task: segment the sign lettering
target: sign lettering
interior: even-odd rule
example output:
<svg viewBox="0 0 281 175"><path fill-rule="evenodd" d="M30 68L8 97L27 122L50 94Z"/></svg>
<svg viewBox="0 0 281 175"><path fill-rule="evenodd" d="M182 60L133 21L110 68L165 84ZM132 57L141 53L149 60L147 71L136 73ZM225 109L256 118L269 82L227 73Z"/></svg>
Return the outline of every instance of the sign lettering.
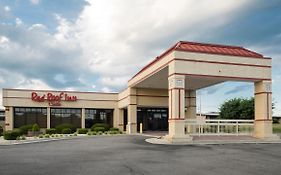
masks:
<svg viewBox="0 0 281 175"><path fill-rule="evenodd" d="M61 101L76 101L77 99L77 97L75 96L71 96L64 92L62 92L58 94L49 93L41 95L40 96L37 92L33 92L32 91L31 96L32 101L40 102L44 102L46 101L48 102L50 106L59 106L61 105Z"/></svg>

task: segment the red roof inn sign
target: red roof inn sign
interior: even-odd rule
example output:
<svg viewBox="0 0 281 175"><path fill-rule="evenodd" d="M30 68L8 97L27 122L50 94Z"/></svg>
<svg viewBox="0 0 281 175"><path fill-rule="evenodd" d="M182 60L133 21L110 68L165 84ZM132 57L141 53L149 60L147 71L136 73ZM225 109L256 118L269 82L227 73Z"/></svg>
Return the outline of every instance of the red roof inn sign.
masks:
<svg viewBox="0 0 281 175"><path fill-rule="evenodd" d="M36 92L32 92L31 95L31 99L34 101L39 102L43 102L47 101L48 102L50 106L60 106L61 104L62 99L64 101L76 101L77 99L77 97L75 96L70 96L67 94L68 93L62 92L58 94L48 93L41 95L40 95Z"/></svg>

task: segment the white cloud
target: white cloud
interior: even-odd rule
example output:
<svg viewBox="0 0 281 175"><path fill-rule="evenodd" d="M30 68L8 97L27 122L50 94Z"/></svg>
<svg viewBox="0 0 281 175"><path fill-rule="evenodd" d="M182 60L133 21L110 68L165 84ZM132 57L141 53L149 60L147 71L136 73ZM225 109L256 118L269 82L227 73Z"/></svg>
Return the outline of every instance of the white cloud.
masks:
<svg viewBox="0 0 281 175"><path fill-rule="evenodd" d="M100 90L103 92L111 92L112 90L111 89L107 87L104 87Z"/></svg>
<svg viewBox="0 0 281 175"><path fill-rule="evenodd" d="M42 24L33 24L32 26L27 29L30 30L42 30L46 29L46 26Z"/></svg>
<svg viewBox="0 0 281 175"><path fill-rule="evenodd" d="M4 9L7 13L8 12L11 10L9 6L5 6Z"/></svg>
<svg viewBox="0 0 281 175"><path fill-rule="evenodd" d="M238 11L246 7L251 1L222 1L218 0L214 1L190 1L180 0L176 3L171 0L158 0L152 1L148 0L138 1L125 0L121 2L119 1L88 0L90 5L86 6L75 23L71 23L57 16L58 20L61 21L58 30L57 38L64 39L75 38L81 46L83 51L83 58L88 64L87 68L92 72L101 76L101 81L112 87L116 87L116 82L108 82L109 79L113 80L120 76L130 77L149 60L161 53L163 48L167 48L179 40L185 40L187 37L193 39L204 34L208 31L221 26L236 16ZM201 30L193 26L200 26ZM125 81L120 82L125 84Z"/></svg>
<svg viewBox="0 0 281 175"><path fill-rule="evenodd" d="M30 0L30 3L34 5L38 5L40 2L40 0Z"/></svg>
<svg viewBox="0 0 281 175"><path fill-rule="evenodd" d="M3 48L3 46L8 44L10 40L8 40L10 39L5 36L1 36L0 34L0 48L2 46Z"/></svg>
<svg viewBox="0 0 281 175"><path fill-rule="evenodd" d="M99 79L100 84L104 85L102 86L107 86L112 87L116 89L120 89L120 88L124 87L124 86L127 82L129 78L127 77L113 77L115 78L109 77L103 77Z"/></svg>
<svg viewBox="0 0 281 175"><path fill-rule="evenodd" d="M23 24L22 20L20 18L16 18L15 22L17 27L18 26L19 26Z"/></svg>
<svg viewBox="0 0 281 175"><path fill-rule="evenodd" d="M111 0L106 1L102 0L88 0L89 5L85 6L76 20L71 21L58 14L54 15L58 22L55 32L50 33L43 24L34 24L30 26L24 25L20 18L15 19L15 28L4 24L0 24L0 57L1 61L0 70L5 69L8 73L4 76L5 86L9 86L15 88L53 88L60 89L64 88L91 89L100 89L105 92L112 91L117 91L125 86L128 79L139 70L139 68L179 40L194 40L207 37L213 30L226 24L241 11L248 10L249 5L252 1L243 0L239 1L233 0L226 1L220 0L215 0L211 1L205 0L200 1L192 0L178 0L175 4L175 0L145 0L139 1L125 0L121 1ZM40 0L31 0L31 4L39 4ZM63 85L57 81L63 82ZM2 82L0 86L4 86Z"/></svg>
<svg viewBox="0 0 281 175"><path fill-rule="evenodd" d="M53 89L41 80L39 79L23 79L23 80L19 82L17 88L24 89L29 89L44 90L49 90Z"/></svg>

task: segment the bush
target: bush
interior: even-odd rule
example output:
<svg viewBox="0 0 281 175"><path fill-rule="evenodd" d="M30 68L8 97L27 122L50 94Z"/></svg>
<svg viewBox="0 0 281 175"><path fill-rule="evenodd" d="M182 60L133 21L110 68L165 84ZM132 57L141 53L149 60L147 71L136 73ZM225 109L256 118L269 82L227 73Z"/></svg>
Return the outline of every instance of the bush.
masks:
<svg viewBox="0 0 281 175"><path fill-rule="evenodd" d="M37 136L40 138L43 138L45 136L41 134L42 135Z"/></svg>
<svg viewBox="0 0 281 175"><path fill-rule="evenodd" d="M7 140L15 140L22 135L20 130L13 130L11 131L5 131L3 135L4 135L4 139Z"/></svg>
<svg viewBox="0 0 281 175"><path fill-rule="evenodd" d="M119 131L119 128L113 127L108 130L110 131Z"/></svg>
<svg viewBox="0 0 281 175"><path fill-rule="evenodd" d="M109 134L113 135L116 134L122 134L122 132L120 131L109 131Z"/></svg>
<svg viewBox="0 0 281 175"><path fill-rule="evenodd" d="M98 132L105 132L107 130L103 127L95 127L94 126L93 131Z"/></svg>
<svg viewBox="0 0 281 175"><path fill-rule="evenodd" d="M92 131L94 131L94 128L98 127L102 127L106 130L104 131L108 131L110 127L108 124L104 123L98 123L94 124L91 128Z"/></svg>
<svg viewBox="0 0 281 175"><path fill-rule="evenodd" d="M34 132L40 131L40 128L38 124L33 124L32 129L33 133Z"/></svg>
<svg viewBox="0 0 281 175"><path fill-rule="evenodd" d="M52 129L46 129L46 134L56 134L56 129L54 128L50 128Z"/></svg>
<svg viewBox="0 0 281 175"><path fill-rule="evenodd" d="M62 133L63 128L64 129L68 129L67 128L71 130L70 132L72 133L76 132L76 127L71 124L65 123L67 124L62 124L55 127L57 133Z"/></svg>
<svg viewBox="0 0 281 175"><path fill-rule="evenodd" d="M24 125L19 128L21 135L27 135L28 131L32 130L32 127L34 126L30 125Z"/></svg>
<svg viewBox="0 0 281 175"><path fill-rule="evenodd" d="M78 129L78 134L87 134L88 133L88 129L84 128L80 128L82 129Z"/></svg>
<svg viewBox="0 0 281 175"><path fill-rule="evenodd" d="M99 135L102 135L104 133L100 131L95 134Z"/></svg>
<svg viewBox="0 0 281 175"><path fill-rule="evenodd" d="M66 128L62 129L62 134L71 134L72 132L70 128Z"/></svg>
<svg viewBox="0 0 281 175"><path fill-rule="evenodd" d="M46 138L50 138L50 135L49 134L45 134L44 137Z"/></svg>

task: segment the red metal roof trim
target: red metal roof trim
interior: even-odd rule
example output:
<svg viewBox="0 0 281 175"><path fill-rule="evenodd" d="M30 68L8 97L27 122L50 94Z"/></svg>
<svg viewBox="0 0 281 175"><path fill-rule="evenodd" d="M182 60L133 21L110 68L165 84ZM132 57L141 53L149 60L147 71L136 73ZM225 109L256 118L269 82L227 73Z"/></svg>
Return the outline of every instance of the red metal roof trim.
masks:
<svg viewBox="0 0 281 175"><path fill-rule="evenodd" d="M224 45L214 44L200 43L194 42L180 41L177 43L162 54L156 58L144 67L136 74L132 77L129 81L145 70L152 65L161 59L172 51L177 50L177 51L194 52L200 53L215 54L220 55L239 56L243 57L260 58L265 58L260 54L244 48L243 47L235 46Z"/></svg>
<svg viewBox="0 0 281 175"><path fill-rule="evenodd" d="M224 55L237 56L246 57L259 58L263 58L263 55L260 54L244 48L243 47L235 46L222 45L216 44L211 44L201 43L191 42L182 41L178 42L180 43L179 45L175 50L191 52L205 53L214 54Z"/></svg>
<svg viewBox="0 0 281 175"><path fill-rule="evenodd" d="M144 67L136 74L132 77L129 81L145 70L152 65L161 59L172 51L173 51L175 47L178 47L176 46L180 43L179 42L173 46L159 56L157 57L149 63Z"/></svg>

